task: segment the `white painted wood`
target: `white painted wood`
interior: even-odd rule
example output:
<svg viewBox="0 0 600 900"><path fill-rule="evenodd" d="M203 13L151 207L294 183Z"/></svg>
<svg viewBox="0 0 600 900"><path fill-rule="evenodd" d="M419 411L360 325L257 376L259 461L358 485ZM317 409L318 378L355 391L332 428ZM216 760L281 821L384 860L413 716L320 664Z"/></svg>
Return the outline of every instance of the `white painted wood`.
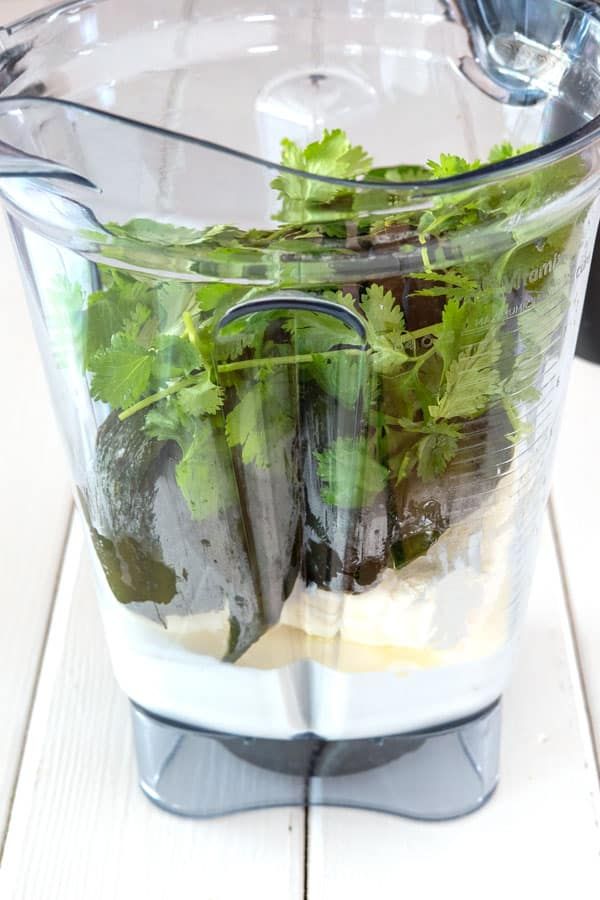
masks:
<svg viewBox="0 0 600 900"><path fill-rule="evenodd" d="M40 9L51 4L44 3L34 0L0 0L0 25L4 26L9 25L13 22Z"/></svg>
<svg viewBox="0 0 600 900"><path fill-rule="evenodd" d="M174 817L155 808L137 789L127 702L113 681L86 560L80 565L78 557L79 524L71 539L48 643L5 850L0 895L5 900L121 900L190 897L230 900L237 896L267 900L299 900L303 890L303 811L285 809L242 814L203 822Z"/></svg>
<svg viewBox="0 0 600 900"><path fill-rule="evenodd" d="M419 823L377 814L342 810L313 810L310 815L308 896L313 900L362 900L370 896L385 900L402 897L504 900L508 897L558 897L597 898L600 881L600 834L597 821L598 786L552 541L546 526L531 602L513 681L505 699L501 785L488 805L469 817L441 824Z"/></svg>
<svg viewBox="0 0 600 900"><path fill-rule="evenodd" d="M553 506L567 586L568 595L584 678L588 703L594 728L596 747L600 748L600 580L597 567L600 559L600 517L598 510L600 497L600 366L576 359L572 373L557 451L553 491Z"/></svg>
<svg viewBox="0 0 600 900"><path fill-rule="evenodd" d="M2 575L0 594L0 708L2 720L0 744L0 851L8 816L42 650L65 537L71 502L63 450L60 444L31 328L15 257L3 216L0 220L0 269L2 273L1 314L3 341L0 356L0 383L2 387L2 419L0 425L0 568Z"/></svg>

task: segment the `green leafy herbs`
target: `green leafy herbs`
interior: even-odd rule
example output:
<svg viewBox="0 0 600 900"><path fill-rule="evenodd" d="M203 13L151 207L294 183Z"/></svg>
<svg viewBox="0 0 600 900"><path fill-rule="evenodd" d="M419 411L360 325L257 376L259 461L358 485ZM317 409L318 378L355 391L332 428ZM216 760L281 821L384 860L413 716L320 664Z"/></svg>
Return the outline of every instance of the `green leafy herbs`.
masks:
<svg viewBox="0 0 600 900"><path fill-rule="evenodd" d="M499 396L500 378L496 365L500 357L501 346L498 340L487 337L463 352L449 365L442 394L437 403L428 409L433 419L465 419L476 418Z"/></svg>
<svg viewBox="0 0 600 900"><path fill-rule="evenodd" d="M227 449L224 437L223 420L219 413L223 405L223 390L211 382L207 373L201 373L194 385L184 388L152 406L145 416L145 431L149 438L177 443L180 451L180 458L176 465L175 472L177 483L194 518L202 519L215 515L234 501L235 491L232 475L227 465Z"/></svg>
<svg viewBox="0 0 600 900"><path fill-rule="evenodd" d="M314 175L337 179L354 180L368 172L372 165L372 160L361 146L352 146L346 134L340 128L332 131L325 131L321 139L310 144L303 149L287 138L282 141L281 165ZM329 182L305 178L294 173L283 172L272 181L272 187L280 193L280 197L288 201L300 201L304 203L328 203L345 190L344 186L340 186Z"/></svg>
<svg viewBox="0 0 600 900"><path fill-rule="evenodd" d="M361 307L367 322L367 339L373 355L372 361L374 370L381 374L390 376L399 372L410 359L405 350L406 338L404 316L402 310L391 291L386 291L381 285L374 283L367 288L361 300Z"/></svg>
<svg viewBox="0 0 600 900"><path fill-rule="evenodd" d="M318 474L322 484L322 496L326 503L343 508L354 508L369 505L385 488L388 475L388 470L374 456L365 439L356 440L352 438L338 438L329 449L316 454Z"/></svg>
<svg viewBox="0 0 600 900"><path fill-rule="evenodd" d="M288 379L288 371L279 369L269 376L261 378L241 391L240 400L226 417L226 434L229 447L240 449L243 464L253 463L260 468L270 468L278 452L281 442L291 435L295 426L295 409Z"/></svg>
<svg viewBox="0 0 600 900"><path fill-rule="evenodd" d="M153 367L153 358L146 350L124 335L116 334L112 339L110 348L98 352L91 361L94 371L91 386L92 396L108 403L114 408L121 408L131 405L143 395L149 386Z"/></svg>
<svg viewBox="0 0 600 900"><path fill-rule="evenodd" d="M82 324L83 320L85 303L84 292L79 284L70 282L64 275L58 275L54 279L48 292L47 327L51 342L51 349L57 364L62 370L74 364L76 369L82 369L84 353Z"/></svg>
<svg viewBox="0 0 600 900"><path fill-rule="evenodd" d="M237 502L232 465L271 468L299 450L305 403L339 416L340 432L326 428L330 443L315 456L323 502L344 508L361 506L410 477L429 483L443 476L464 447L470 421L484 423L495 410L504 410L515 442L528 433L522 410L537 399L536 383L549 341L563 326L570 271L564 248L571 239L572 225L556 227L544 238L530 234L527 213L576 183L582 175L581 162L571 159L522 176L477 185L434 194L428 209L385 213L403 181L447 179L475 172L482 164L446 153L424 165L374 167L367 153L338 128L303 148L286 139L282 146L282 170L271 183L281 202L277 228L245 231L227 224L198 229L140 219L105 226L119 252L133 265L149 266L155 253L192 273L196 257L228 265L232 283L155 278L140 271L98 266L102 288L85 297L81 287L62 278L55 286L56 308L63 311L54 332L68 331L89 379L91 394L117 411L121 421L140 413L146 439L176 444L176 480L194 518L203 520ZM389 276L350 285L332 282L332 264L322 263L323 283L310 291L360 317L367 338L350 325L324 312L279 309L236 319L222 329L220 320L232 307L258 297L268 289L250 286L256 253L269 252L276 261L280 286L302 289L302 267L295 267L295 254L311 260L331 247L345 256L395 246L400 257L422 255L422 270L407 273L405 264ZM502 231L501 251L471 252L470 236L484 225L491 236ZM492 148L486 162L497 165L528 150L504 143ZM442 239L459 237L451 254L443 251ZM360 188L362 179L382 185Z"/></svg>

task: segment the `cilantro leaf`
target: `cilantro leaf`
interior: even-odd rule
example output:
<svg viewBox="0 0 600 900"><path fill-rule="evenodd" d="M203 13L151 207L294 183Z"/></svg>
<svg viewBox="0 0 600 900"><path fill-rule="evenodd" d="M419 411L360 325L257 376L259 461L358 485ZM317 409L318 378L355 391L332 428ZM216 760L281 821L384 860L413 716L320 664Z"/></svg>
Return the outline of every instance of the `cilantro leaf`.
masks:
<svg viewBox="0 0 600 900"><path fill-rule="evenodd" d="M273 372L268 378L257 381L246 390L237 404L226 416L226 436L230 448L241 447L242 460L245 464L253 463L260 468L266 468L270 465L274 448L291 433L295 425L295 409L291 404L291 397L286 373Z"/></svg>
<svg viewBox="0 0 600 900"><path fill-rule="evenodd" d="M402 165L378 167L370 170L365 177L370 181L380 179L384 181L393 182L413 181L428 180L431 176L431 171L427 166L406 164Z"/></svg>
<svg viewBox="0 0 600 900"><path fill-rule="evenodd" d="M435 429L431 429L431 433L424 435L416 446L417 462L417 474L425 483L433 480L445 471L449 463L454 457L458 449L460 430L457 426L444 423L436 423Z"/></svg>
<svg viewBox="0 0 600 900"><path fill-rule="evenodd" d="M509 142L506 141L500 144L493 146L488 155L488 162L492 164L504 161L535 149L535 145L531 144L516 148Z"/></svg>
<svg viewBox="0 0 600 900"><path fill-rule="evenodd" d="M366 439L339 438L333 445L324 451L316 454L318 476L322 483L321 495L325 503L342 508L355 508L372 503L375 497L385 489L389 471L370 454Z"/></svg>
<svg viewBox="0 0 600 900"><path fill-rule="evenodd" d="M361 307L367 319L367 337L372 353L372 363L375 372L388 376L396 375L409 359L403 347L402 338L405 333L405 322L402 310L391 291L385 291L381 285L373 283L366 290L361 300Z"/></svg>
<svg viewBox="0 0 600 900"><path fill-rule="evenodd" d="M96 353L109 347L113 336L119 332L129 317L134 313L135 307L131 308L128 304L126 309L122 308L117 291L97 291L89 296L87 310L85 315L84 326L86 338L86 367L89 367L89 362Z"/></svg>
<svg viewBox="0 0 600 900"><path fill-rule="evenodd" d="M160 385L167 381L189 374L195 369L202 368L202 362L196 347L186 338L164 334L159 336L155 344L155 353L152 363L152 376L156 383Z"/></svg>
<svg viewBox="0 0 600 900"><path fill-rule="evenodd" d="M215 336L213 331L211 335L211 345L219 362L238 359L244 351L250 348L257 350L261 348L265 329L268 323L268 314L259 314L254 316L252 320L241 318L233 321L226 326ZM215 324L211 320L211 327Z"/></svg>
<svg viewBox="0 0 600 900"><path fill-rule="evenodd" d="M135 308L134 312L124 321L122 328L123 333L129 338L147 347L156 329L148 330L144 328L151 316L150 310L142 304L138 304ZM146 330L146 334L142 333Z"/></svg>
<svg viewBox="0 0 600 900"><path fill-rule="evenodd" d="M228 456L222 433L214 427L210 419L198 419L195 424L193 435L185 447L182 458L176 467L176 479L194 518L200 520L216 515L219 511L228 507L235 501L235 487L228 463Z"/></svg>
<svg viewBox="0 0 600 900"><path fill-rule="evenodd" d="M85 362L87 369L92 358L99 350L109 349L113 336L127 328L131 334L137 323L141 328L141 307L146 307L151 313L152 307L152 287L146 283L114 273L112 285L108 289L96 291L89 295L83 325L86 343Z"/></svg>
<svg viewBox="0 0 600 900"><path fill-rule="evenodd" d="M196 285L170 279L157 287L156 295L158 311L158 321L161 331L168 332L179 327L183 313L194 305L196 293Z"/></svg>
<svg viewBox="0 0 600 900"><path fill-rule="evenodd" d="M304 149L286 138L282 142L282 165L309 174L344 180L353 180L368 173L372 165L372 161L361 146L352 146L347 136L340 128L332 131L325 130L321 140L312 142ZM322 220L326 222L336 217L332 210L323 207L342 197L351 200L354 193L347 185L324 182L291 172L281 172L272 182L272 187L277 190L282 201L282 210L276 218L288 223L302 223ZM347 213L341 213L342 217L346 218Z"/></svg>
<svg viewBox="0 0 600 900"><path fill-rule="evenodd" d="M336 399L343 405L351 409L355 407L358 402L368 374L363 355L351 355L340 351L334 354L322 355L316 354L310 366L310 375L325 392Z"/></svg>
<svg viewBox="0 0 600 900"><path fill-rule="evenodd" d="M435 419L474 418L481 414L500 393L500 377L496 365L501 355L501 344L497 339L487 337L479 343L460 353L457 359L453 360L448 369L444 391L437 404L430 406L429 413Z"/></svg>
<svg viewBox="0 0 600 900"><path fill-rule="evenodd" d="M346 134L340 128L332 131L325 130L321 140L312 142L303 150L291 140L286 139L282 141L281 165L303 172L340 179L354 179L365 174L371 168L372 160L360 146L352 146ZM332 201L344 187L324 182L317 181L294 174L281 172L272 182L272 187L287 199L306 202L326 203Z"/></svg>
<svg viewBox="0 0 600 900"><path fill-rule="evenodd" d="M460 156L444 153L440 155L439 161L432 160L428 160L427 167L433 178L438 179L448 178L471 171L473 171L481 167L481 163L478 159L470 163Z"/></svg>
<svg viewBox="0 0 600 900"><path fill-rule="evenodd" d="M196 297L196 301L200 309L204 311L210 311L218 309L222 315L225 311L239 302L249 293L249 288L244 285L234 285L226 283L208 283L197 288Z"/></svg>
<svg viewBox="0 0 600 900"><path fill-rule="evenodd" d="M366 290L365 296L361 299L361 304L370 326L375 335L386 335L399 336L405 329L404 317L401 307L396 304L396 300L391 291L387 291L380 285L373 282Z"/></svg>
<svg viewBox="0 0 600 900"><path fill-rule="evenodd" d="M149 437L164 441L173 441L178 444L182 455L175 469L176 480L193 517L198 520L214 515L231 505L236 497L222 427L222 421L211 416L222 406L222 398L220 390L209 382L207 375L197 386L197 390L193 395L194 388L185 389L161 402L146 414L144 428Z"/></svg>
<svg viewBox="0 0 600 900"><path fill-rule="evenodd" d="M177 402L185 413L191 416L213 415L223 406L223 389L211 382L207 373L204 378L195 385L177 392Z"/></svg>
<svg viewBox="0 0 600 900"><path fill-rule="evenodd" d="M46 323L52 352L59 368L66 368L72 358L76 362L77 368L81 368L83 362L84 324L84 295L81 285L76 282L71 282L66 276L56 275L48 292L48 306L46 314Z"/></svg>
<svg viewBox="0 0 600 900"><path fill-rule="evenodd" d="M289 315L283 324L283 329L293 337L294 351L299 354L312 353L321 353L341 345L348 346L361 346L362 342L357 331L332 315L326 314L299 311Z"/></svg>
<svg viewBox="0 0 600 900"><path fill-rule="evenodd" d="M184 436L189 424L182 421L181 411L177 404L175 398L168 398L150 409L146 414L144 424L144 431L149 437L164 441L176 441L181 445L185 443Z"/></svg>
<svg viewBox="0 0 600 900"><path fill-rule="evenodd" d="M157 245L171 246L195 244L202 240L206 231L159 222L155 220L143 218L135 218L122 225L115 223L107 223L106 229L114 235Z"/></svg>
<svg viewBox="0 0 600 900"><path fill-rule="evenodd" d="M94 374L91 385L92 396L110 404L115 409L127 407L139 400L149 386L153 365L152 355L130 339L122 335L115 335L109 349L100 351L93 357L92 364Z"/></svg>

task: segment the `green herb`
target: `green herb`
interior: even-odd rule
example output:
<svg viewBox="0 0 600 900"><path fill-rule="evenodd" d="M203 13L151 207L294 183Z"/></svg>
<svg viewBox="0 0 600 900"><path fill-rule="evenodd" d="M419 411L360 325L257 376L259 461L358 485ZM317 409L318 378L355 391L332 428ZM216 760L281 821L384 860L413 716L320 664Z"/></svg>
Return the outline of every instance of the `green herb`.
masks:
<svg viewBox="0 0 600 900"><path fill-rule="evenodd" d="M242 392L240 400L226 418L226 436L230 447L241 449L242 460L245 464L252 463L259 467L266 468L270 466L274 450L292 431L295 425L295 410L292 404L286 373L280 370L265 378L261 378Z"/></svg>
<svg viewBox="0 0 600 900"><path fill-rule="evenodd" d="M520 411L538 398L536 383L550 335L562 327L566 306L543 293L547 284L560 277L559 259L572 231L570 225L551 228L543 240L528 233L524 213L540 208L583 176L580 162L571 159L526 175L434 195L427 211L384 212L397 201L402 181L443 179L475 172L482 163L447 154L422 166L373 167L369 155L338 128L303 148L286 139L282 144L282 165L296 171L281 171L271 184L281 200L277 228L245 231L227 224L198 229L139 219L106 227L116 243L110 249L144 265L154 252L193 272L195 258L228 263L232 278L242 278L264 251L272 254L285 287L299 287L291 257L304 254L315 260L333 250L346 256L388 243L413 255L422 247L422 271L404 272L400 286L385 279L364 281L349 292L343 284L331 285L334 262L322 260L325 287L311 291L358 314L365 324L366 341L352 328L329 314L279 310L219 326L224 314L236 304L260 296L261 289L241 283L177 281L101 266L102 289L89 295L84 309L82 288L64 281L57 286L71 331L80 329L83 363L90 377L92 395L118 411L121 421L143 412L147 439L174 442L180 448L175 477L195 519L205 518L237 501L227 456L236 453L242 465L266 468L294 438L301 416L299 396L310 396L310 385L369 423L369 439L339 435L315 456L324 503L345 508L368 505L376 495L414 476L427 483L442 476L460 452L467 424L503 408L512 428L507 436L518 442L528 431ZM513 330L507 329L511 292L529 290L532 308L518 314ZM524 151L505 143L491 149L487 162L496 165ZM425 325L410 326L411 312L421 304L436 311ZM484 225L492 243L482 252L476 236ZM344 184L305 178L304 173L345 180ZM503 250L495 253L492 239L497 224ZM381 182L381 188L361 188L360 179Z"/></svg>
<svg viewBox="0 0 600 900"><path fill-rule="evenodd" d="M327 503L344 508L354 508L368 505L384 490L388 474L387 469L372 456L364 438L358 441L348 438L338 438L328 450L317 454L318 471L323 487L323 498Z"/></svg>
<svg viewBox="0 0 600 900"><path fill-rule="evenodd" d="M114 408L121 408L133 404L144 394L150 383L153 364L152 357L141 347L125 335L116 334L113 338L109 349L99 351L93 358L90 364L94 372L91 387L92 396L108 403Z"/></svg>
<svg viewBox="0 0 600 900"><path fill-rule="evenodd" d="M367 173L372 165L372 161L362 147L351 145L345 133L339 129L331 131L325 131L321 140L313 142L303 149L293 142L284 138L282 142L282 151L281 164L290 168L317 175L333 178L351 180ZM343 187L323 181L311 180L292 173L282 173L272 181L272 187L280 192L280 196L288 200L321 203L328 203L345 190Z"/></svg>

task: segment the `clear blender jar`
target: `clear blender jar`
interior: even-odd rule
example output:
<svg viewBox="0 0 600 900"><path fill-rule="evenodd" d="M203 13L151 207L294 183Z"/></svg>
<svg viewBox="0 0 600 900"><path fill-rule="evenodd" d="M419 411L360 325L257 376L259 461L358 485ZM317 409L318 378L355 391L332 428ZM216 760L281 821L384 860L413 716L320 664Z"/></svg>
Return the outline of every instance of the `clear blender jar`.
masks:
<svg viewBox="0 0 600 900"><path fill-rule="evenodd" d="M239 4L126 4L108 1L64 4L1 30L0 183L87 530L115 677L132 702L141 785L152 799L174 811L203 816L274 803L338 803L439 819L475 809L494 791L498 773L499 708L527 595L548 483L556 426L579 320L598 217L598 22L579 4L514 2L364 2Z"/></svg>

